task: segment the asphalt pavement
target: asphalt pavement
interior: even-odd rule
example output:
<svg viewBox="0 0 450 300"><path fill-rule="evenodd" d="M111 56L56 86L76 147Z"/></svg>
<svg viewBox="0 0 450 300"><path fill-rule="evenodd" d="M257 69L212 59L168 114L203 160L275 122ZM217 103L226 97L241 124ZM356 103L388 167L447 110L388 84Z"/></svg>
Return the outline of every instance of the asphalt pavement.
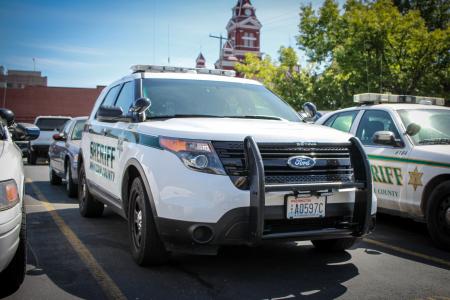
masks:
<svg viewBox="0 0 450 300"><path fill-rule="evenodd" d="M316 251L310 242L288 243L251 248L245 247L232 247L224 249L216 256L174 255L169 264L159 267L141 268L133 262L128 247L127 225L125 220L106 209L102 218L86 219L79 216L77 200L66 197L64 186L51 186L48 181L48 165L25 166L25 174L28 181L26 188L26 200L28 239L28 261L26 278L20 289L5 299L235 299L293 299L297 298L322 299L450 299L450 254L434 247L423 224L397 217L379 216L376 231L346 252L330 254Z"/></svg>

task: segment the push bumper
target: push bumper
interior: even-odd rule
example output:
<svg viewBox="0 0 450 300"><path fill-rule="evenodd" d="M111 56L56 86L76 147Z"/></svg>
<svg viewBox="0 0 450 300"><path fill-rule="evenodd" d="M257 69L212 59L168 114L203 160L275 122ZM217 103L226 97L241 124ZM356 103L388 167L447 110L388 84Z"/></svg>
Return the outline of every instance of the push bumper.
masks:
<svg viewBox="0 0 450 300"><path fill-rule="evenodd" d="M351 158L355 171L354 175L355 181L348 183L340 182L321 184L309 184L265 185L263 161L257 145L252 137L246 137L244 145L250 185L250 206L232 209L221 217L217 223L201 223L176 220L158 217L156 221L160 235L168 250L208 254L216 252L219 245L256 245L274 240L305 240L328 239L365 236L375 228L375 216L371 215L372 201L372 180L368 160L359 141L355 138L351 139ZM323 218L287 220L285 213L285 206L266 206L266 193L281 192L289 193L308 192L316 195L338 191L344 189L353 189L355 193L355 203L331 203L326 205L327 216Z"/></svg>

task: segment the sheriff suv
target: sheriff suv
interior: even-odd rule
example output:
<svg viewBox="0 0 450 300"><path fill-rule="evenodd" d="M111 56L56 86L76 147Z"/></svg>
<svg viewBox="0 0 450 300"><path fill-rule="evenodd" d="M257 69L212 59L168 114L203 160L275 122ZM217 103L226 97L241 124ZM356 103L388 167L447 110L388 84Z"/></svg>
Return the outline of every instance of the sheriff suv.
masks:
<svg viewBox="0 0 450 300"><path fill-rule="evenodd" d="M380 212L411 218L426 223L431 237L437 246L450 250L450 108L444 106L445 102L443 98L434 98L418 96L367 93L354 96L354 100L359 106L336 111L319 119L317 123L354 134L363 144L371 165L375 193L378 198L378 208Z"/></svg>
<svg viewBox="0 0 450 300"><path fill-rule="evenodd" d="M103 214L104 204L127 220L132 256L138 265L159 264L165 262L170 252L179 251L202 254L214 254L221 245L257 245L266 241L309 240L318 248L329 250L343 250L351 247L358 238L370 232L374 225L376 206L368 160L360 142L349 134L321 126L304 123L292 108L258 82L235 77L234 71L180 68L158 66L138 65L132 67L133 72L110 85L102 91L84 128L79 157L79 210L83 217L97 217Z"/></svg>

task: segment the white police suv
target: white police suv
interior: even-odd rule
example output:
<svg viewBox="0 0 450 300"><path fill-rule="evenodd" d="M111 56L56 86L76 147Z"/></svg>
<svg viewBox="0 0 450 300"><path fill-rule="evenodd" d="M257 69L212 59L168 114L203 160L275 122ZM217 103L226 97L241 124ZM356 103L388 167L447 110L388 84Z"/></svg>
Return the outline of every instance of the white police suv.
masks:
<svg viewBox="0 0 450 300"><path fill-rule="evenodd" d="M377 194L379 211L426 221L431 236L435 243L443 248L450 249L450 108L443 107L445 99L413 96L405 96L371 93L355 95L354 99L360 106L336 111L321 118L316 123L321 124L354 134L363 144L370 161L375 193Z"/></svg>
<svg viewBox="0 0 450 300"><path fill-rule="evenodd" d="M79 204L81 216L94 217L102 215L104 204L128 220L132 256L139 265L163 263L170 252L177 251L205 254L215 253L220 245L256 245L265 241L300 240L312 240L316 247L331 250L343 250L353 245L355 239L366 234L373 228L376 209L368 160L359 141L348 134L321 126L303 123L295 111L279 98L256 81L239 78L231 71L139 65L132 67L133 73L111 84L101 93L85 126L79 157Z"/></svg>
<svg viewBox="0 0 450 300"><path fill-rule="evenodd" d="M13 112L7 109L0 108L0 215L0 297L5 296L4 293L9 293L14 291L20 286L24 279L26 263L26 218L23 201L24 193L24 178L22 158L22 153L12 140L28 140L35 139L39 136L39 131L37 127L27 128L19 124L15 124Z"/></svg>

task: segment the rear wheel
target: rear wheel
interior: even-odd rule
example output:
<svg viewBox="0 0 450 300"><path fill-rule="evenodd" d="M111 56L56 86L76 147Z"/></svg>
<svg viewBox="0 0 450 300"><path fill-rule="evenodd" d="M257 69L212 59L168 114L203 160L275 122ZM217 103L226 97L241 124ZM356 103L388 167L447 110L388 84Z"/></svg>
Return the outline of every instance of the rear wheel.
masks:
<svg viewBox="0 0 450 300"><path fill-rule="evenodd" d="M159 265L165 263L168 259L168 254L162 242L156 229L154 218L150 205L150 201L143 184L142 179L138 177L133 180L129 195L129 199L128 222L131 246L131 250L133 258L137 264L142 266L149 265Z"/></svg>
<svg viewBox="0 0 450 300"><path fill-rule="evenodd" d="M70 162L67 163L66 172L66 179L65 177L66 185L66 191L68 196L71 197L76 197L77 195L77 186L73 181L72 177L72 173L70 165Z"/></svg>
<svg viewBox="0 0 450 300"><path fill-rule="evenodd" d="M1 292L11 293L15 292L20 286L23 283L26 271L27 250L26 247L26 214L23 210L22 216L22 220L20 232L19 237L19 245L16 252L14 257L8 266L0 275L0 281L7 290Z"/></svg>
<svg viewBox="0 0 450 300"><path fill-rule="evenodd" d="M428 231L434 243L439 247L446 250L450 250L450 181L445 181L438 185L431 194L428 203L426 213Z"/></svg>
<svg viewBox="0 0 450 300"><path fill-rule="evenodd" d="M35 152L36 151L34 151L30 149L28 153L28 155L27 160L28 164L33 165L35 165L37 160L37 156Z"/></svg>
<svg viewBox="0 0 450 300"><path fill-rule="evenodd" d="M81 163L79 175L78 193L79 205L79 209L81 216L88 218L99 217L101 216L104 210L104 204L96 200L93 196L89 191L86 180L85 172L83 163L82 165Z"/></svg>
<svg viewBox="0 0 450 300"><path fill-rule="evenodd" d="M313 240L311 241L315 247L316 248L321 251L334 252L343 251L348 249L352 247L357 240L357 238L343 238L341 239L317 240Z"/></svg>
<svg viewBox="0 0 450 300"><path fill-rule="evenodd" d="M49 166L49 180L51 185L60 185L62 183L62 179L58 176L57 175L53 169L52 169L50 165Z"/></svg>

